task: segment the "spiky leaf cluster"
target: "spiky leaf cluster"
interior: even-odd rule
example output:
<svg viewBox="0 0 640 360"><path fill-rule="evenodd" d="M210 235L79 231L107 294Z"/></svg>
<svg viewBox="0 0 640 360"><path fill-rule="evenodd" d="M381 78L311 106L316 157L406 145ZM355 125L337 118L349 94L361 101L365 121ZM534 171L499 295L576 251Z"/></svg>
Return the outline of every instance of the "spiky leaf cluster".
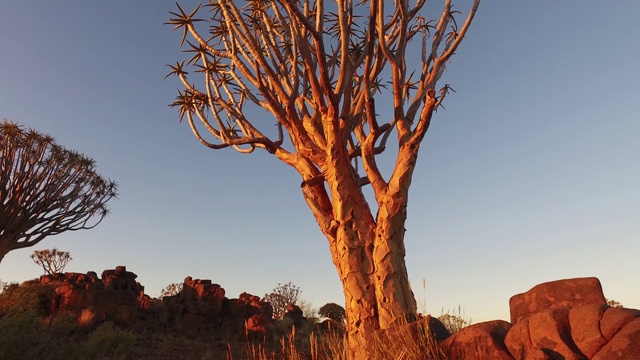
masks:
<svg viewBox="0 0 640 360"><path fill-rule="evenodd" d="M369 156L368 182L377 177L373 156L382 152L390 134L395 130L401 143L421 141L430 120L430 112L439 107L449 88L448 84L436 92L436 84L445 69L445 65L460 43L478 5L477 0L463 26L458 27L450 0L446 0L441 17L432 20L421 14L425 1L418 0L412 8L407 0L386 1L260 0L241 1L217 0L206 5L207 13L196 19L201 6L190 12L179 6L167 23L182 31L181 45L186 44L189 58L170 66L170 74L178 77L184 87L171 105L178 108L180 119L186 118L199 142L211 148L233 147L242 152L252 152L256 147L265 149L293 167L300 156L308 159L323 172L327 153L333 145L331 127L340 127L339 143L344 145L357 173L358 160ZM389 94L394 106L391 116L379 124L374 95L382 92ZM413 42L422 50L422 57L407 63L407 50ZM264 109L275 118L275 132L272 121L259 120L257 109ZM198 86L191 82L190 72L197 77ZM408 63L414 64L414 70L408 70ZM214 136L211 140L202 130Z"/></svg>

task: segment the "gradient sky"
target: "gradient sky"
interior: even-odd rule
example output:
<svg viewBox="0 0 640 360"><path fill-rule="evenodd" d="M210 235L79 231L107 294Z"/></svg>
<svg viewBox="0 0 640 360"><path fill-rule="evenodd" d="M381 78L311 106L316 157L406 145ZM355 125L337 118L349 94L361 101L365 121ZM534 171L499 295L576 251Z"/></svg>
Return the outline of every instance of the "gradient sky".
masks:
<svg viewBox="0 0 640 360"><path fill-rule="evenodd" d="M640 308L638 255L640 250L640 125L637 107L640 96L639 1L483 1L469 33L441 81L456 89L445 101L446 110L438 112L425 139L410 193L406 239L408 271L417 301L433 314L460 307L474 322L509 318L508 299L542 282L571 277L598 276L607 296L629 307ZM40 276L41 270L29 259L33 250L56 247L71 252L73 259L65 271L98 271L126 264L153 297L168 283L180 282L187 276L212 280L226 289L228 298L245 291L262 296L280 283L291 281L302 289L302 297L318 307L327 302L343 302L342 289L326 243L299 191L300 176L264 151L245 156L230 150L212 151L197 143L186 123L180 124L175 110L168 107L180 87L174 77L163 81L168 65L184 57L179 48L180 34L164 24L175 7L174 2L108 1L23 1L0 2L0 116L50 134L61 144L95 158L100 173L120 183L120 198L111 203L112 214L93 230L67 233L46 239L35 247L10 252L0 265L0 280L21 281ZM457 9L467 12L469 1L459 1ZM197 1L181 1L186 10L194 8Z"/></svg>

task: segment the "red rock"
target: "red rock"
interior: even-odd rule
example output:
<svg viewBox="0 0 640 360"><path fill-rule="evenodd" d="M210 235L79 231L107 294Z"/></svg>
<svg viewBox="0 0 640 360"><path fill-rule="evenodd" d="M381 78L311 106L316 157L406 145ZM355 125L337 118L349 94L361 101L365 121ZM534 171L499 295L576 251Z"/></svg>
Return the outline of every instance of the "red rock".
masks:
<svg viewBox="0 0 640 360"><path fill-rule="evenodd" d="M449 360L515 360L504 345L504 338L511 327L510 323L501 320L497 320L470 325L453 334L445 340L440 343L441 348Z"/></svg>
<svg viewBox="0 0 640 360"><path fill-rule="evenodd" d="M569 308L557 308L541 312L532 313L529 317L522 319L511 327L505 338L505 345L512 356L516 359L528 359L531 357L535 358L543 354L553 359L574 360L584 360L585 358L570 336L570 330L568 316Z"/></svg>
<svg viewBox="0 0 640 360"><path fill-rule="evenodd" d="M268 321L267 321L259 315L252 315L246 322L246 327L247 337L249 341L264 341L266 336Z"/></svg>
<svg viewBox="0 0 640 360"><path fill-rule="evenodd" d="M600 304L593 304L591 305L575 306L569 310L568 319L569 317L569 327L572 339L581 352L589 359L607 343L607 339L602 334L600 328L600 321L609 306Z"/></svg>
<svg viewBox="0 0 640 360"><path fill-rule="evenodd" d="M520 320L529 316L529 315L551 309L563 307L572 307L577 305L600 304L606 304L601 285L597 278L592 277L588 278L578 278L561 280L544 283L537 285L525 293L514 295L509 302L511 317L511 323L515 325Z"/></svg>
<svg viewBox="0 0 640 360"><path fill-rule="evenodd" d="M90 308L94 306L96 297L96 291L75 288L69 291L65 292L63 296L59 300L59 311L71 311L77 313L81 312L84 309Z"/></svg>
<svg viewBox="0 0 640 360"><path fill-rule="evenodd" d="M428 315L426 318L428 322L430 330L436 341L440 342L448 338L451 334L449 330L446 327L438 318Z"/></svg>
<svg viewBox="0 0 640 360"><path fill-rule="evenodd" d="M633 321L640 316L640 310L621 308L611 307L606 310L600 322L600 331L607 340L612 339L615 334L627 324Z"/></svg>
<svg viewBox="0 0 640 360"><path fill-rule="evenodd" d="M640 318L636 318L636 319L627 324L613 336L609 342L597 353L590 360L623 360L640 359Z"/></svg>

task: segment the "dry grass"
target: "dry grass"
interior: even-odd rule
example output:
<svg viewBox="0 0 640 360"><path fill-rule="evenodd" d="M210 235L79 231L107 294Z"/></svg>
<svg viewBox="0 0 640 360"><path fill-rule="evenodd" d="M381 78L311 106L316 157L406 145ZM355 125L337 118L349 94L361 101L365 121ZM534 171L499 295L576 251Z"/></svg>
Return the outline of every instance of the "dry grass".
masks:
<svg viewBox="0 0 640 360"><path fill-rule="evenodd" d="M376 332L366 341L366 345L362 346L363 353L358 356L363 359L380 360L394 359L401 360L446 360L445 356L428 328L428 317L417 322L396 327ZM294 330L280 339L278 346L274 348L270 348L264 344L249 344L243 354L241 359L258 360L347 360L347 341L346 334L331 332L320 334L313 332L308 336L308 345L304 347L295 345L301 343L296 337ZM237 360L228 354L227 360Z"/></svg>
<svg viewBox="0 0 640 360"><path fill-rule="evenodd" d="M466 317L466 315L459 305L456 313L455 309L446 313L442 309L442 314L438 318L442 323L452 334L462 329L463 328L472 324L472 319Z"/></svg>

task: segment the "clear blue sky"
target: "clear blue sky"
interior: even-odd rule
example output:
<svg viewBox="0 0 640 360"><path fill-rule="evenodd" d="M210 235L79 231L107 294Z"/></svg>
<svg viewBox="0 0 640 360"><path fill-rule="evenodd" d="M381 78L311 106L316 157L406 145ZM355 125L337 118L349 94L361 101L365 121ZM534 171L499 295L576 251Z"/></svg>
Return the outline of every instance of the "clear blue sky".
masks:
<svg viewBox="0 0 640 360"><path fill-rule="evenodd" d="M411 189L406 239L408 272L419 304L426 300L428 313L461 307L472 320L508 319L508 298L543 281L572 277L598 276L608 297L640 309L639 265L640 241L640 126L637 108L640 92L639 1L549 1L483 1L468 36L442 79L457 91L445 100L446 111L438 111L426 138ZM126 264L153 297L168 283L182 281L186 276L211 279L226 289L228 298L245 291L261 296L280 283L292 281L315 306L343 301L342 290L325 240L302 199L299 175L264 152L244 156L231 150L215 151L202 147L170 107L179 86L175 79L162 80L169 65L182 58L179 47L180 34L163 24L175 8L174 2L2 1L0 5L0 116L53 135L61 144L95 158L100 172L120 183L120 199L111 203L113 213L95 230L63 234L46 239L36 247L10 252L0 265L0 280L21 281L41 275L29 257L33 250L54 247L72 252L73 259L66 271L98 271ZM461 1L457 8L466 12L468 1ZM183 1L188 10L198 2ZM427 280L425 300L421 279Z"/></svg>

